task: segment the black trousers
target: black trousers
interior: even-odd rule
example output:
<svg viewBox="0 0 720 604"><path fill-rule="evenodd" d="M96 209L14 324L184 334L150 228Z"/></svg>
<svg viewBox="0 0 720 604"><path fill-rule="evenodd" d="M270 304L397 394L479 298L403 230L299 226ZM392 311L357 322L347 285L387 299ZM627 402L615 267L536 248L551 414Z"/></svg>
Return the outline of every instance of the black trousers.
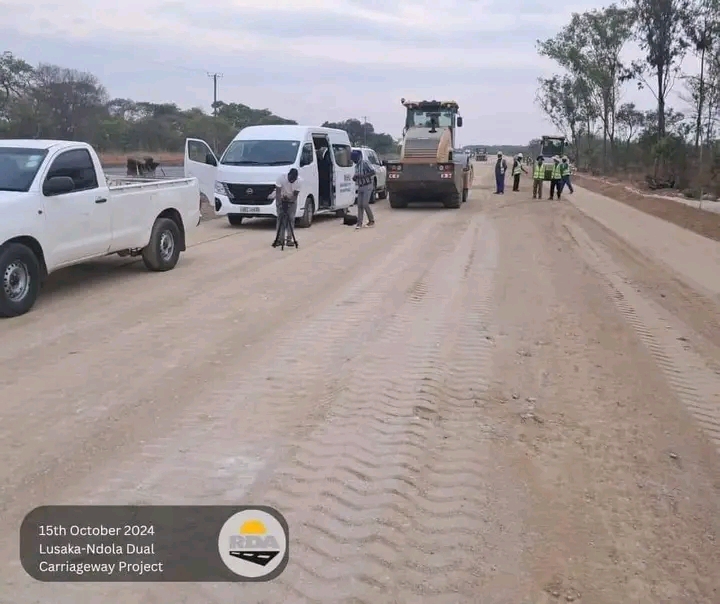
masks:
<svg viewBox="0 0 720 604"><path fill-rule="evenodd" d="M562 188L562 181L559 179L552 179L550 183L550 195L549 199L553 199L556 192L557 194L557 199L560 199L560 196Z"/></svg>
<svg viewBox="0 0 720 604"><path fill-rule="evenodd" d="M514 176L513 174L513 191L519 191L520 176L519 174L515 174Z"/></svg>

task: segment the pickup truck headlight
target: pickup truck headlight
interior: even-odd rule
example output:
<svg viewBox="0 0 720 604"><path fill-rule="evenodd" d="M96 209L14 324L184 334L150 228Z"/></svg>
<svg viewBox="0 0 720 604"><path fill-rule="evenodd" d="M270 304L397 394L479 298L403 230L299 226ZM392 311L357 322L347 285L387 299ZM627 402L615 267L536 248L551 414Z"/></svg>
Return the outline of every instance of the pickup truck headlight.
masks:
<svg viewBox="0 0 720 604"><path fill-rule="evenodd" d="M218 181L216 181L215 184L215 193L218 194L223 195L229 198L232 198L232 196L226 184Z"/></svg>

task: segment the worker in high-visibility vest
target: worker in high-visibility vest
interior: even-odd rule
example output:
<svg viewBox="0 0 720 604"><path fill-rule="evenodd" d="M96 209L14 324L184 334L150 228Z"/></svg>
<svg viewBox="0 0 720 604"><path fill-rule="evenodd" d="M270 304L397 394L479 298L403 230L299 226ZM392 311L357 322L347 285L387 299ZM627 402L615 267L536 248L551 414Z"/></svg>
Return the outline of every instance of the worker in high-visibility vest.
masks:
<svg viewBox="0 0 720 604"><path fill-rule="evenodd" d="M554 156L553 159L554 165L552 171L550 187L550 195L549 200L553 199L557 190L557 199L560 199L561 189L562 185L562 181L561 166L560 168L561 161L559 156Z"/></svg>
<svg viewBox="0 0 720 604"><path fill-rule="evenodd" d="M522 172L527 173L527 171L522 163L523 157L522 153L518 153L514 160L512 169L513 181L513 188L512 190L516 192L519 191L520 176Z"/></svg>
<svg viewBox="0 0 720 604"><path fill-rule="evenodd" d="M572 195L574 192L570 178L571 174L571 171L568 158L567 156L563 156L561 162L561 173L562 185L561 190L563 190L567 187Z"/></svg>
<svg viewBox="0 0 720 604"><path fill-rule="evenodd" d="M533 199L542 199L542 193L545 169L544 168L544 158L539 155L533 169Z"/></svg>

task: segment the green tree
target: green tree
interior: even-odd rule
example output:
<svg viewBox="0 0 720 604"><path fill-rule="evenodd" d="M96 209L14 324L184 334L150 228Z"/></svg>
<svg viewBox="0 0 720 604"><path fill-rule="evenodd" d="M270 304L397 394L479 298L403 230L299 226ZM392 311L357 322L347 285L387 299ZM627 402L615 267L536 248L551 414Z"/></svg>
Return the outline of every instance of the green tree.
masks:
<svg viewBox="0 0 720 604"><path fill-rule="evenodd" d="M666 102L680 69L681 62L688 48L688 42L685 36L690 20L690 0L631 0L636 14L635 29L636 39L646 54L646 63L635 62L636 73L640 79L639 85L649 87L657 102L657 136L660 141L666 134ZM654 79L654 85L650 85L646 76Z"/></svg>

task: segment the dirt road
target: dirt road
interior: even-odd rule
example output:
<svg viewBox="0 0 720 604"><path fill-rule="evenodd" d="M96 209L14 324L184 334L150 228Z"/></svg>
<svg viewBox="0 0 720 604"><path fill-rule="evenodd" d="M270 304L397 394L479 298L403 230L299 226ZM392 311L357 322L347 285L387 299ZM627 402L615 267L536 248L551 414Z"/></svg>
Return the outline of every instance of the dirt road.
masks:
<svg viewBox="0 0 720 604"><path fill-rule="evenodd" d="M526 181L520 194L491 195L489 168L479 166L470 201L458 211L422 208L393 211L379 201L376 228L355 232L332 219L298 231L300 250L271 250L272 227L261 223L232 230L222 219L205 224L175 271L149 275L137 264L116 259L56 274L32 314L0 324L0 488L1 516L0 602L11 604L282 602L546 604L550 602L708 604L720 602L720 290L712 243L641 213L623 215L608 200L578 189L572 202L530 201ZM26 577L18 560L17 528L29 509L47 503L212 504L264 503L276 507L286 515L292 532L290 565L272 584L44 584ZM676 237L693 270L663 260Z"/></svg>

